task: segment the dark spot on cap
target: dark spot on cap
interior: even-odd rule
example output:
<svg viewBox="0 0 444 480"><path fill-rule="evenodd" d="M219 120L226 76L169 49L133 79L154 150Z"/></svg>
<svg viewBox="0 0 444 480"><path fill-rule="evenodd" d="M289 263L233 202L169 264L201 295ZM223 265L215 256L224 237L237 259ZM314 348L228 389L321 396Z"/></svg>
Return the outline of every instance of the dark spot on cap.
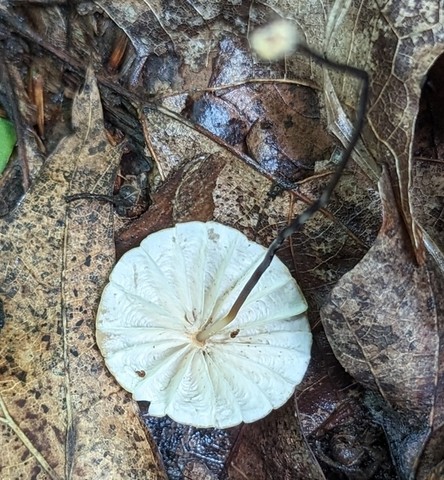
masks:
<svg viewBox="0 0 444 480"><path fill-rule="evenodd" d="M240 330L239 329L235 329L237 330L233 330L230 334L230 337L233 338L234 338L238 335Z"/></svg>
<svg viewBox="0 0 444 480"><path fill-rule="evenodd" d="M91 255L88 255L85 260L84 265L88 267L91 265Z"/></svg>
<svg viewBox="0 0 444 480"><path fill-rule="evenodd" d="M22 408L24 407L26 403L26 399L20 399L15 402L18 407Z"/></svg>
<svg viewBox="0 0 444 480"><path fill-rule="evenodd" d="M41 407L44 413L47 413L49 411L49 407L47 405L43 404L42 403Z"/></svg>
<svg viewBox="0 0 444 480"><path fill-rule="evenodd" d="M141 370L139 371L135 371L135 372L139 377L144 378L146 374L145 371Z"/></svg>

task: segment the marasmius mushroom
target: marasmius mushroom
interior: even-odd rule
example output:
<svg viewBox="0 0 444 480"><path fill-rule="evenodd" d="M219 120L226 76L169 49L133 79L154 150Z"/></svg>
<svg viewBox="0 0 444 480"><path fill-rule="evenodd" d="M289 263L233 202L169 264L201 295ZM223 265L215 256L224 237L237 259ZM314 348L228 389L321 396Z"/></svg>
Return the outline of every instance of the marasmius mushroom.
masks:
<svg viewBox="0 0 444 480"><path fill-rule="evenodd" d="M263 259L266 249L251 241L239 231L215 222L188 222L151 234L139 246L126 253L117 264L103 293L97 320L97 340L109 369L123 387L132 393L136 400L150 400L149 413L156 416L167 415L180 423L203 427L228 427L261 418L287 401L304 375L310 358L311 336L309 325L304 313L307 305L297 284L283 263L275 258L233 321L228 324L225 320L230 308L254 270Z"/></svg>
<svg viewBox="0 0 444 480"><path fill-rule="evenodd" d="M149 413L155 416L167 415L178 422L195 426L224 428L260 419L289 399L305 373L310 358L311 334L305 312L307 305L298 286L288 270L275 254L286 238L301 228L308 219L327 203L343 171L361 130L366 106L368 83L367 74L360 69L330 62L300 43L299 51L332 68L355 76L362 81L362 92L359 103L357 126L335 173L320 198L282 230L267 250L234 229L214 222L188 222L151 234L137 247L126 253L116 265L104 290L97 316L97 342L109 369L121 385L131 393L135 399L149 401Z"/></svg>

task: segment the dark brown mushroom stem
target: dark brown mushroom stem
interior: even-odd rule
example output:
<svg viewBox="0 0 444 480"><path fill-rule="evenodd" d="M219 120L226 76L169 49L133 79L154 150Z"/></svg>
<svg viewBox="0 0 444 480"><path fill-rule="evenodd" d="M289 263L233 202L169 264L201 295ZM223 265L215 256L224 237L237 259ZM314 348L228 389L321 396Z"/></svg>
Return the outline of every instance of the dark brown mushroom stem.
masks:
<svg viewBox="0 0 444 480"><path fill-rule="evenodd" d="M202 339L206 339L219 331L231 322L232 322L252 290L271 263L274 256L285 240L294 233L302 229L303 225L318 211L326 206L329 201L333 191L338 183L346 166L348 160L359 138L363 125L365 116L368 97L369 83L369 77L366 71L350 66L344 64L336 63L323 57L305 45L298 45L298 52L313 58L316 62L338 71L351 75L361 80L361 94L359 98L357 113L357 121L349 144L343 152L336 171L321 196L279 233L268 249L264 259L254 272L240 293L227 315L218 321L205 332L201 332Z"/></svg>

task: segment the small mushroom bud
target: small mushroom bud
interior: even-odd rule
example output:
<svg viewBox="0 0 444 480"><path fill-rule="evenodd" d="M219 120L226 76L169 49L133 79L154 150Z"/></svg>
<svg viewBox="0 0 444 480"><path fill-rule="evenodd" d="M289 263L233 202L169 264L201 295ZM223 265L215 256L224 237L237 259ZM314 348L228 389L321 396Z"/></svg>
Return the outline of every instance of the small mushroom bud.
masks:
<svg viewBox="0 0 444 480"><path fill-rule="evenodd" d="M262 59L271 61L281 59L293 53L298 45L303 40L296 27L292 22L285 20L278 20L254 30L250 38L250 44L252 48Z"/></svg>

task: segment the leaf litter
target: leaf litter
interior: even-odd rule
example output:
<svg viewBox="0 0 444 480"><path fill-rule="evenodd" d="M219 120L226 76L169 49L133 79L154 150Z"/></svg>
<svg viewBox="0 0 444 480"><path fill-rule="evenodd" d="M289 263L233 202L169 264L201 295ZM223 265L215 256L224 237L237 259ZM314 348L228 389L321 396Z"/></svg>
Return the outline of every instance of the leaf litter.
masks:
<svg viewBox="0 0 444 480"><path fill-rule="evenodd" d="M168 97L168 106L180 114L190 97L187 92L209 85L211 74L210 64L223 41L231 42L227 30L241 28L232 38L246 37L241 22L233 23L232 18L248 18L251 27L262 23L277 13L284 18L297 18L310 44L336 58L368 69L374 76L369 122L356 160L367 174L352 166L342 181L330 210L331 224L319 215L311 226L282 250L281 258L297 267L293 269L309 299L317 346L311 372L298 394L299 418L313 450L330 474L354 476L360 472L342 470L344 458L330 467L322 461L322 452L331 460L339 439L358 433L362 418L356 412L363 408L368 427L373 429L376 421L382 425L394 450L398 442L405 447L411 457L396 462L400 474L408 478L416 469L420 475L439 472L440 423L437 418L425 422L421 411L410 417L396 411L376 394L367 394L343 372L333 356L321 330L317 312L331 289L343 274L357 263L374 240L380 217L378 200L373 183L379 174L378 162L386 161L401 185L403 209L409 219L408 188L413 130L419 98L419 81L442 49L442 27L437 20L438 9L425 0L413 8L401 2L389 2L382 8L374 1L359 5L349 1L339 1L326 5L316 2L259 2L245 14L233 7L222 12L217 2L210 8L192 12L189 1L181 11L172 4L172 17L152 2L150 11L141 1L137 8L145 8L154 23L156 13L164 28L156 24L156 39L150 43L149 22L131 31L124 27L139 54L132 68L123 70L119 80L126 81L140 94L141 81L147 86L143 60L153 66L158 59L165 65L187 59L181 69L171 69L172 74L150 81L150 93L165 92L182 88L182 96ZM149 232L168 226L183 218L190 220L212 219L214 204L218 215L249 235L267 243L277 229L323 188L322 176L296 185L292 193L282 193L269 179L283 186L284 178L267 171L268 180L240 164L241 155L229 155L215 146L208 135L200 136L178 124L151 110L148 116L152 121L148 130L157 155L178 159L170 169L167 183L153 182L151 217L145 215L118 236L118 248L136 242ZM292 72L300 83L309 83L325 90L329 124L343 145L347 142L347 124L342 121L348 114L353 85L334 75L328 75L305 59L291 58L277 68L251 60L244 47L232 43L225 55L232 58L231 68L219 74L213 86L250 80L255 77L280 78ZM267 454L275 436L265 429L258 435L232 432L226 452L243 447L243 467L230 475L246 475L251 467L282 476L291 465L285 460L283 471L274 470ZM187 438L197 439L183 432L175 438L180 450L165 446L164 459L170 461L170 475L204 478L210 471L198 443L190 450ZM234 99L249 98L246 84L213 93L228 104L227 109L232 114L232 103L241 110L246 107ZM192 24L200 36L194 51L183 50L192 31L183 27L191 14L195 17ZM163 134L162 125L171 133L184 137L184 141L171 145ZM304 461L313 462L305 442L298 447L307 454ZM211 469L211 474L222 478L224 467ZM223 465L231 465L232 455L221 455ZM113 109L111 97L105 91L104 104ZM314 172L328 175L317 160ZM183 462L184 451L192 454L192 463ZM140 50L137 43L144 35L148 40ZM173 59L171 44L182 52ZM201 446L209 437L202 433ZM243 439L232 449L235 438ZM101 59L96 57L96 65L101 69ZM408 79L402 84L396 74ZM433 234L433 240L439 244L439 235ZM228 215L234 206L236 217ZM288 455L294 447L284 450L283 454ZM74 51L82 51L74 41ZM379 335L379 342L385 341L384 335ZM365 35L371 28L374 36ZM254 97L259 90L250 89ZM386 29L390 21L394 29ZM326 41L323 26L327 25ZM386 471L382 478L391 478ZM319 403L324 394L327 401ZM118 15L112 15L119 25ZM249 200L257 195L257 202ZM415 208L422 208L418 200Z"/></svg>

